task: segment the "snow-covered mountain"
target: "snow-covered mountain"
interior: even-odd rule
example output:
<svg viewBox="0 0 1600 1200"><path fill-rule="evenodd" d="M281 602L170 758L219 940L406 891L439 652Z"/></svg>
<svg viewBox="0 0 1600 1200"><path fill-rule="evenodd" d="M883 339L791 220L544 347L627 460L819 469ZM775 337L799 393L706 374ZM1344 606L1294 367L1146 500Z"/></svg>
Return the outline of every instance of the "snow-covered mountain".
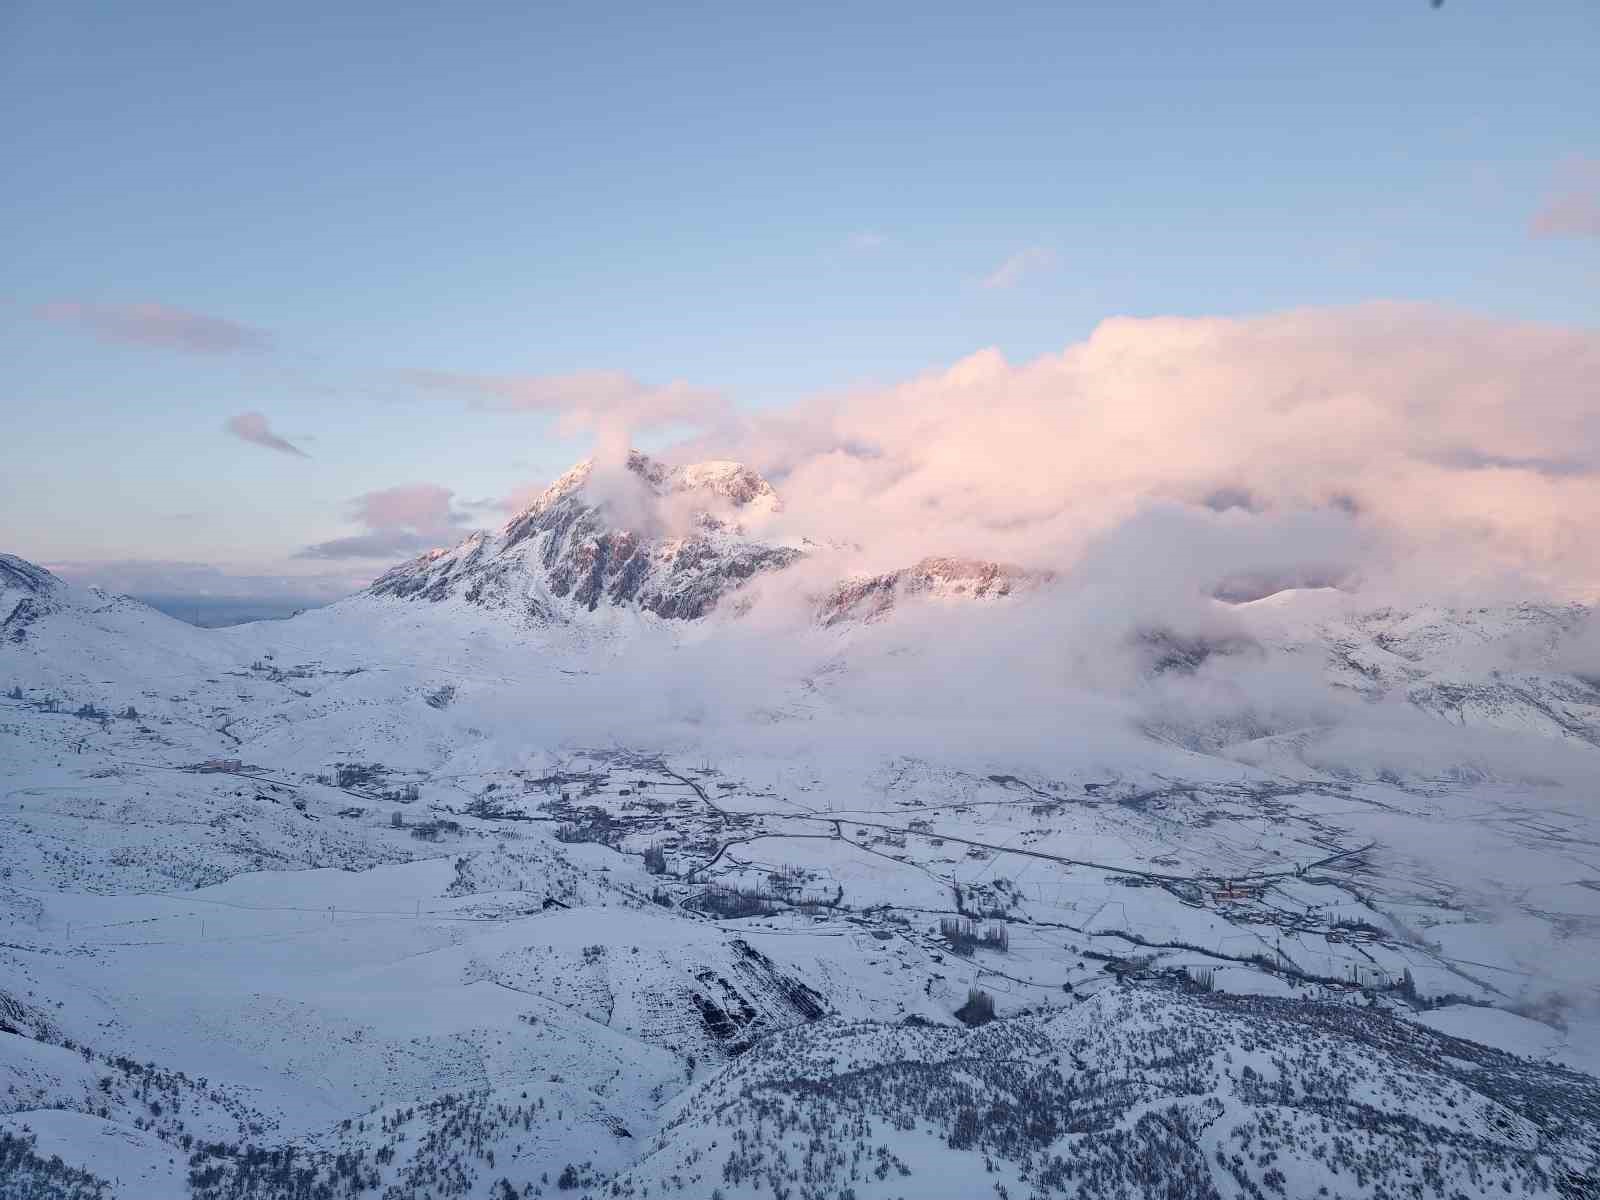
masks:
<svg viewBox="0 0 1600 1200"><path fill-rule="evenodd" d="M1047 585L1055 579L1053 572L981 560L929 556L910 567L846 579L827 592L819 606L818 619L825 627L852 621L871 621L885 616L906 600L1002 600Z"/></svg>
<svg viewBox="0 0 1600 1200"><path fill-rule="evenodd" d="M770 516L781 507L775 492L762 477L736 462L709 462L670 469L635 450L621 472L599 479L593 460L577 464L495 534L475 533L450 550L435 550L384 574L367 589L371 596L439 602L452 597L542 623L562 621L604 607L626 608L663 618L690 620L705 616L754 575L787 567L804 553L804 544L766 543L747 534L745 522Z"/></svg>
<svg viewBox="0 0 1600 1200"><path fill-rule="evenodd" d="M1425 605L1406 609L1361 607L1357 598L1329 589L1288 591L1239 607L1238 612L1263 643L1278 651L1303 650L1325 657L1329 683L1374 701L1399 697L1415 708L1457 725L1486 727L1600 746L1600 681L1573 671L1561 658L1562 648L1595 616L1586 606L1524 603L1464 609Z"/></svg>
<svg viewBox="0 0 1600 1200"><path fill-rule="evenodd" d="M1595 617L1580 606L1375 607L1348 593L1308 587L1151 621L1113 612L1085 638L1068 628L1072 581L1027 568L940 558L831 585L776 625L749 588L815 577L827 550L781 537L774 491L735 463L671 469L638 456L615 478L582 464L499 531L395 569L363 596L283 621L204 631L6 556L0 562L0 1196L223 1197L842 1196L1580 1196L1596 1189L1600 1120L1600 886L1591 848L1600 842L1600 697L1570 651ZM585 633L614 619L630 634L602 645Z"/></svg>
<svg viewBox="0 0 1600 1200"><path fill-rule="evenodd" d="M603 472L592 459L575 465L497 532L475 532L450 549L436 549L385 573L364 592L367 597L440 602L454 599L538 626L561 625L632 612L666 620L695 621L717 612L737 616L741 589L754 578L778 573L823 548L807 539L771 535L772 518L783 510L779 496L762 476L737 462L713 461L670 468L634 450L622 470ZM930 556L906 568L872 574L850 574L815 597L816 621L825 626L877 620L905 601L998 600L1050 584L1053 572L980 560Z"/></svg>
<svg viewBox="0 0 1600 1200"><path fill-rule="evenodd" d="M0 679L6 687L31 681L35 688L54 691L63 699L68 693L99 704L130 692L147 692L164 679L189 681L209 673L227 656L218 654L218 643L191 626L170 617L131 597L68 583L41 566L8 554L0 554L0 645L6 648L0 660Z"/></svg>

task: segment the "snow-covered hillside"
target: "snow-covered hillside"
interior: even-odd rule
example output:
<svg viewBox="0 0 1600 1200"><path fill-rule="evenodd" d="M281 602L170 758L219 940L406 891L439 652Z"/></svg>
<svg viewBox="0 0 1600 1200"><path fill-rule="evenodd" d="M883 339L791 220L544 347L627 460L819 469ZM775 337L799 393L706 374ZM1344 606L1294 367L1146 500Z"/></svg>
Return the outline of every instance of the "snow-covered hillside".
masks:
<svg viewBox="0 0 1600 1200"><path fill-rule="evenodd" d="M1596 1187L1600 1053L1600 694L1569 651L1594 616L1578 606L1376 609L1345 593L1313 588L1163 617L1098 613L1090 636L1074 634L1071 580L955 559L817 584L821 549L776 535L777 495L734 463L670 470L639 457L620 481L581 466L500 531L392 571L365 595L285 621L202 631L5 556L0 564L0 1195L153 1197L866 1196L1579 1196ZM749 582L805 592L802 603L768 608Z"/></svg>
<svg viewBox="0 0 1600 1200"><path fill-rule="evenodd" d="M617 1194L806 1194L998 1196L1188 1197L1436 1194L1580 1195L1600 1108L1600 1085L1592 1078L1445 1037L1424 1037L1383 1011L1312 1001L1223 996L1175 986L1107 990L1069 1009L993 1023L971 1033L946 1028L832 1021L791 1031L712 1078L673 1107L671 1118L620 1183Z"/></svg>
<svg viewBox="0 0 1600 1200"><path fill-rule="evenodd" d="M1323 663L1328 684L1371 702L1398 701L1453 725L1600 746L1600 680L1575 670L1563 652L1595 619L1584 605L1513 604L1460 610L1424 605L1404 609L1362 606L1357 598L1332 589L1289 590L1231 610L1251 640L1233 651L1310 655Z"/></svg>

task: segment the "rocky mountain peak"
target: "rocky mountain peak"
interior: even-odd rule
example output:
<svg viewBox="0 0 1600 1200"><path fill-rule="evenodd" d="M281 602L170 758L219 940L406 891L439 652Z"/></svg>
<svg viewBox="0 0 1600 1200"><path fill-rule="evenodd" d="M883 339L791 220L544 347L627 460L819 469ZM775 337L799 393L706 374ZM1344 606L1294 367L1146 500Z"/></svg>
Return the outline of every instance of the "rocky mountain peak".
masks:
<svg viewBox="0 0 1600 1200"><path fill-rule="evenodd" d="M759 573L787 566L804 552L800 545L757 540L746 532L745 521L777 512L781 504L769 483L742 463L718 461L671 467L635 450L618 469L587 459L567 471L496 534L475 533L450 550L434 551L385 574L369 588L370 595L443 600L455 596L475 605L520 610L536 622L565 621L584 611L631 608L669 619L696 619L709 613L721 598Z"/></svg>
<svg viewBox="0 0 1600 1200"><path fill-rule="evenodd" d="M624 462L608 464L589 459L572 466L498 532L475 532L451 549L432 551L383 575L367 591L372 596L442 601L455 597L469 604L517 612L537 623L565 623L585 615L629 609L668 619L701 619L754 577L785 568L817 547L803 539L779 538L766 533L768 519L782 511L780 496L759 473L736 461L718 459L674 467L634 450ZM992 602L1033 590L1052 581L1054 573L976 558L928 557L909 567L843 580L820 598L817 621L824 626L878 619L906 598Z"/></svg>
<svg viewBox="0 0 1600 1200"><path fill-rule="evenodd" d="M541 516L567 499L577 497L596 507L608 507L619 525L650 524L651 514L638 511L682 499L683 505L673 505L675 511L686 508L692 521L717 530L739 526L742 518L765 516L782 510L781 500L768 481L750 467L732 460L714 460L671 467L635 449L621 466L608 467L591 458L577 463L556 480L513 522L526 515Z"/></svg>

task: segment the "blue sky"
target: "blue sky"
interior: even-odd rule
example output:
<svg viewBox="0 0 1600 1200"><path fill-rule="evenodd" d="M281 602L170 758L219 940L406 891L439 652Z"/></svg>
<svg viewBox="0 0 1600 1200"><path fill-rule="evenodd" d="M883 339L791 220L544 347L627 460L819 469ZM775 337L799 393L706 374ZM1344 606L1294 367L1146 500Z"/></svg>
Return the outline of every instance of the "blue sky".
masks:
<svg viewBox="0 0 1600 1200"><path fill-rule="evenodd" d="M1112 315L1235 315L1390 298L1437 303L1498 317L1592 327L1600 274L1595 161L1600 160L1600 9L1585 0L1522 5L1473 0L1326 3L706 6L37 4L22 0L0 12L0 122L12 171L1 198L0 389L7 452L0 480L0 547L49 563L198 563L252 581L325 575L288 590L333 589L380 564L297 553L387 526L354 519L356 496L422 483L454 493L444 524L501 519L488 503L556 473L587 449L586 436L553 429L553 411L500 411L415 384L413 372L530 377L621 371L649 386L681 381L745 408L782 406L819 391L902 380L992 345L1014 362L1062 349ZM106 569L109 582L178 592L224 586L195 568ZM240 413L257 413L302 456L223 431Z"/></svg>

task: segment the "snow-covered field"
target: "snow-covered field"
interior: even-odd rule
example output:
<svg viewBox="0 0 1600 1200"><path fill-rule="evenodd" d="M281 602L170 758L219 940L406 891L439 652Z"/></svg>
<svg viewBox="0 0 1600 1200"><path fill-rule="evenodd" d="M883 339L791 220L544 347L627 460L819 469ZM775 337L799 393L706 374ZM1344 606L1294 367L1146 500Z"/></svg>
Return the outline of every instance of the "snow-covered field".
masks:
<svg viewBox="0 0 1600 1200"><path fill-rule="evenodd" d="M657 1195L839 1197L1582 1195L1600 1185L1600 688L1562 667L1560 647L1590 616L1577 606L1367 611L1316 590L1219 608L1213 629L1142 631L1120 657L1005 660L983 629L1045 627L1049 592L980 598L931 586L862 620L814 621L776 635L761 614L676 622L624 604L577 623L521 621L450 594L435 602L369 594L282 622L199 631L127 599L71 588L6 558L0 604L0 1139L0 1195L166 1197Z"/></svg>

